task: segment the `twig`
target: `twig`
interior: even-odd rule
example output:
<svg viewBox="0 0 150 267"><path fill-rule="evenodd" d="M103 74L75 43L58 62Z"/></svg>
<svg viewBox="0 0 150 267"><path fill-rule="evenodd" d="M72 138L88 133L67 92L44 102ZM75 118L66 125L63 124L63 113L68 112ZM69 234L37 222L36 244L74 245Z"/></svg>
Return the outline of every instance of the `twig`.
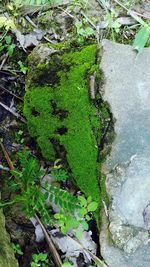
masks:
<svg viewBox="0 0 150 267"><path fill-rule="evenodd" d="M4 59L3 58L2 62L0 66L0 70L1 70L6 62L8 57L8 53L6 53Z"/></svg>
<svg viewBox="0 0 150 267"><path fill-rule="evenodd" d="M73 19L76 18L66 10L62 9L64 8L59 7L57 8L61 10Z"/></svg>
<svg viewBox="0 0 150 267"><path fill-rule="evenodd" d="M80 240L75 239L72 237L68 235L67 234L67 238L71 240L72 240L78 244L79 247L80 245L81 250L83 250L88 254L90 255L93 260L98 266L105 267L109 267L105 262L101 260L95 255L81 244L79 241ZM59 231L58 227L56 225L56 229Z"/></svg>
<svg viewBox="0 0 150 267"><path fill-rule="evenodd" d="M15 169L14 168L13 164L6 149L3 143L0 143L2 150L7 162L10 169L11 170Z"/></svg>
<svg viewBox="0 0 150 267"><path fill-rule="evenodd" d="M38 27L31 19L27 14L25 17L25 18L34 28L38 28Z"/></svg>
<svg viewBox="0 0 150 267"><path fill-rule="evenodd" d="M108 265L101 260L99 258L86 248L78 241L69 236L68 235L69 238L74 240L75 241L81 246L82 250L84 250L88 253L89 253L94 262L101 265L103 267L110 267Z"/></svg>
<svg viewBox="0 0 150 267"><path fill-rule="evenodd" d="M49 247L49 249L52 255L56 265L56 267L60 267L62 266L62 262L60 257L50 237L46 229L39 218L38 215L35 214L35 217L39 224L44 234L46 240Z"/></svg>
<svg viewBox="0 0 150 267"><path fill-rule="evenodd" d="M1 88L4 92L5 91L16 98L22 101L23 101L23 99L10 91L1 85L0 86L0 90Z"/></svg>
<svg viewBox="0 0 150 267"><path fill-rule="evenodd" d="M19 119L24 123L26 123L26 121L19 113L15 112L10 108L1 102L0 103L1 106L12 114Z"/></svg>
<svg viewBox="0 0 150 267"><path fill-rule="evenodd" d="M85 17L86 20L90 23L93 28L97 30L97 28L95 24L89 19L83 11L81 11L81 15Z"/></svg>
<svg viewBox="0 0 150 267"><path fill-rule="evenodd" d="M48 38L49 37L44 36L43 38L50 43L54 44L56 43Z"/></svg>
<svg viewBox="0 0 150 267"><path fill-rule="evenodd" d="M35 28L38 29L38 27L31 19L27 14L25 17L28 22ZM56 44L48 38L49 37L43 36L44 39L49 42L53 44Z"/></svg>
<svg viewBox="0 0 150 267"><path fill-rule="evenodd" d="M136 18L132 15L133 13L138 16L142 17L146 19L149 19L150 17L149 16L147 17L135 11L130 10L122 3L118 0L114 0L114 2L115 2L121 7L127 11L127 13L135 19Z"/></svg>
<svg viewBox="0 0 150 267"><path fill-rule="evenodd" d="M107 2L104 0L97 0L98 4L99 3L101 7L105 9L105 10L107 13L109 9L110 11L110 6L109 2Z"/></svg>

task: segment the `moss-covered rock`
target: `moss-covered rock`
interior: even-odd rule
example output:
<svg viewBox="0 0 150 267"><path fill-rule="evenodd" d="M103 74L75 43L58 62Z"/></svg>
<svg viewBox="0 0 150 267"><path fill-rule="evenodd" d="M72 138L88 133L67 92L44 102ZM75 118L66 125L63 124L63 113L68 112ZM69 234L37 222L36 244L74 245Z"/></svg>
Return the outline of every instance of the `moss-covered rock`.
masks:
<svg viewBox="0 0 150 267"><path fill-rule="evenodd" d="M59 52L54 51L50 56L49 60L45 59L45 64L34 60L34 53L30 56L29 63L30 68L27 83L26 93L24 103L24 113L27 119L30 133L32 137L36 138L38 144L41 150L43 155L46 159L53 160L62 153L57 154L58 151L64 150L67 161L73 177L75 180L78 186L87 196L91 195L98 203L100 198L100 193L98 177L98 168L97 157L98 151L96 137L93 133L93 130L97 130L100 134L101 123L97 115L97 110L89 98L87 77L93 67L96 62L96 56L97 50L96 45L89 45L89 46L70 51L70 52L60 50Z"/></svg>
<svg viewBox="0 0 150 267"><path fill-rule="evenodd" d="M9 237L5 229L5 220L4 216L2 212L2 210L0 210L0 266L3 267L18 267L18 265L17 260L16 260L12 249L11 246Z"/></svg>

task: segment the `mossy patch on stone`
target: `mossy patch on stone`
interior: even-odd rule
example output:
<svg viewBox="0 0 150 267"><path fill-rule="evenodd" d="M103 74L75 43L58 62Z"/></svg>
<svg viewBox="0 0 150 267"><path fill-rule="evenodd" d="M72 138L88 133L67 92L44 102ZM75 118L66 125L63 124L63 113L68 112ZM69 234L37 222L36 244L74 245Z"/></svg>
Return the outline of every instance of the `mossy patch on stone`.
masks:
<svg viewBox="0 0 150 267"><path fill-rule="evenodd" d="M2 210L0 210L0 266L3 267L18 267L18 265L17 260L16 260L14 255L13 250L11 247L10 240L5 228L5 219Z"/></svg>
<svg viewBox="0 0 150 267"><path fill-rule="evenodd" d="M58 79L53 80L51 69L49 69L49 80L52 80L52 87L49 83L45 83L39 86L35 85L35 87L31 77L29 84L27 80L27 89L24 102L24 113L27 119L30 133L32 137L35 137L44 157L50 160L54 160L57 154L55 148L55 144L59 144L65 151L67 161L73 177L81 191L83 191L87 196L91 195L93 199L99 202L100 196L100 191L98 175L98 168L99 164L97 163L98 149L96 139L96 135L93 134L93 131L100 133L101 125L100 119L97 115L97 110L89 98L87 77L93 67L95 71L96 58L97 50L96 45L89 45L89 46L67 52L55 54L51 56L57 58L57 61L54 67L54 61L52 68L55 69L55 78L57 75ZM51 67L51 61L49 61L46 66ZM36 72L34 75L38 82L38 75ZM44 78L44 67L43 69L43 76L40 75L40 79ZM32 67L29 71L29 76L32 71ZM36 71L35 66L33 71Z"/></svg>

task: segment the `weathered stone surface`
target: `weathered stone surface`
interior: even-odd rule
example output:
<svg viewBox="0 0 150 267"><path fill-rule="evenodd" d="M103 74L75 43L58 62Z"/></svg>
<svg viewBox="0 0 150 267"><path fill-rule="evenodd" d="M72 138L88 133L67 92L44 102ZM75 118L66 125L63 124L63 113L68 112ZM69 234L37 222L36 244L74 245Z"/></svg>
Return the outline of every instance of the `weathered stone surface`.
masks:
<svg viewBox="0 0 150 267"><path fill-rule="evenodd" d="M110 267L150 267L150 240L149 236L150 222L150 74L150 48L145 48L142 54L138 55L134 52L131 46L112 43L108 41L104 41L103 46L103 55L101 65L105 78L104 92L103 96L104 100L108 102L115 121L115 137L110 155L108 156L105 164L102 169L106 174L106 185L108 194L110 198L110 204L108 214L108 218L103 211L102 228L100 237L101 241L101 251L102 255Z"/></svg>
<svg viewBox="0 0 150 267"><path fill-rule="evenodd" d="M11 246L9 237L5 229L5 221L4 216L1 210L0 212L0 267L18 267L18 265L17 260L16 260L12 249Z"/></svg>

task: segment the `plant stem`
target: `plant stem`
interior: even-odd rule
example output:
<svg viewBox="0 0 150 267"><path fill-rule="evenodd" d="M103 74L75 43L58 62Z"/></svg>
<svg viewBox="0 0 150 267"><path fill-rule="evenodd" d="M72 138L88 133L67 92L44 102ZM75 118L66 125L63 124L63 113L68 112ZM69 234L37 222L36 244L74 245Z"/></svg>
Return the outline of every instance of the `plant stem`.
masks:
<svg viewBox="0 0 150 267"><path fill-rule="evenodd" d="M49 249L51 253L53 258L56 265L56 267L60 267L62 266L62 262L60 257L50 237L45 227L39 218L37 214L35 214L35 217L41 227L42 230L44 234L46 240L49 247Z"/></svg>

